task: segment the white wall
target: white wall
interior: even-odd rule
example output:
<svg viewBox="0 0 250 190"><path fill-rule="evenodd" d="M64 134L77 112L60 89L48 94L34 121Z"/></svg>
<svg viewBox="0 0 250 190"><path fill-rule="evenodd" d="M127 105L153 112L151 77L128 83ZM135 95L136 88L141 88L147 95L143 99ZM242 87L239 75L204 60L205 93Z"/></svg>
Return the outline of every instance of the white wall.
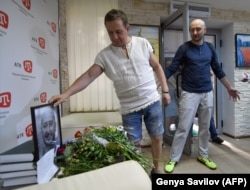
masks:
<svg viewBox="0 0 250 190"><path fill-rule="evenodd" d="M12 1L0 0L0 89L0 152L2 152L32 139L32 125L31 120L30 107L48 103L48 98L55 94L59 93L59 42L58 35L59 31L58 18L58 0L42 1L43 0L32 1Z"/></svg>
<svg viewBox="0 0 250 190"><path fill-rule="evenodd" d="M234 77L235 61L234 46L231 45L234 44L233 25L234 24L230 24L228 25L222 29L222 44L223 42L222 49L222 56L223 54L222 62L222 66L231 84L234 86ZM222 91L222 96L224 97L221 104L219 105L223 107L222 112L223 110L222 116L223 114L223 132L231 135L234 136L236 135L234 126L235 120L235 116L234 118L235 112L235 105L231 99L229 99L229 96L227 91L224 87Z"/></svg>

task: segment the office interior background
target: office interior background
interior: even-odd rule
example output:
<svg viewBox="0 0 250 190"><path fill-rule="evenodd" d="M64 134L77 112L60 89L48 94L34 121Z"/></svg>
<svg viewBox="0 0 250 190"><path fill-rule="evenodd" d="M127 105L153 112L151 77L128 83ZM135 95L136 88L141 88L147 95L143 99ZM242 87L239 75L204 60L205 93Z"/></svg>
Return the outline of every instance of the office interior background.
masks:
<svg viewBox="0 0 250 190"><path fill-rule="evenodd" d="M220 120L216 122L224 133L234 138L242 138L250 136L250 121L248 116L250 107L249 92L249 82L243 83L241 80L242 74L249 71L249 67L236 67L236 57L235 34L250 34L250 29L249 20L250 16L250 12L246 6L250 3L246 0L242 0L237 4L233 1L222 1L208 0L200 2L199 0L185 1L155 0L132 0L124 1L120 0L88 1L72 0L74 1L59 0L60 38L60 59L61 81L61 91L65 90L74 80L78 76L92 64L96 53L102 48L106 46L109 42L103 23L103 19L106 12L112 8L118 8L122 10L127 14L130 24L135 25L152 26L156 26L160 27L160 17L167 17L171 15L171 5L174 3L183 3L187 2L199 7L209 7L209 11L203 19L206 21L208 30L215 34L218 42L216 45L218 50L222 66L230 81L241 93L241 100L237 102L231 101L227 93L222 86L217 86L221 96L217 98L216 104ZM119 111L119 104L113 89L112 84L104 75L99 78L84 91L71 97L69 102L62 104L62 115L65 116L69 114L83 112L106 112ZM181 41L181 40L176 37L176 41ZM161 33L158 38L162 38Z"/></svg>

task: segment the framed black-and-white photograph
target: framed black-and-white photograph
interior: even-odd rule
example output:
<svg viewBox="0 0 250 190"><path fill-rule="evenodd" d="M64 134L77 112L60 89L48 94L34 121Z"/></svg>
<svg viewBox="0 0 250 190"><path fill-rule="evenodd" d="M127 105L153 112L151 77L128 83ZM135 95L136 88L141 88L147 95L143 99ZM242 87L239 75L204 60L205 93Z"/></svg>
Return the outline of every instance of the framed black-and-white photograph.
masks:
<svg viewBox="0 0 250 190"><path fill-rule="evenodd" d="M33 136L35 152L35 159L38 160L47 152L52 149L54 149L56 156L56 151L58 147L62 145L62 137L61 130L60 115L59 106L55 107L52 106L52 104L45 104L36 106L30 108L31 114L33 132Z"/></svg>
<svg viewBox="0 0 250 190"><path fill-rule="evenodd" d="M235 37L236 56L236 67L250 67L250 34L236 34Z"/></svg>

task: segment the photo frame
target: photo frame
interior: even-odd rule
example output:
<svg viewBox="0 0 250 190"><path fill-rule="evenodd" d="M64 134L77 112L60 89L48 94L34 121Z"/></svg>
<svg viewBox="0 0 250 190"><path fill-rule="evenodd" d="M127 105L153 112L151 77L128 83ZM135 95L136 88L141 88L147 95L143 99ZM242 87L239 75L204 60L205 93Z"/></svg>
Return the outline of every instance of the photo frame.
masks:
<svg viewBox="0 0 250 190"><path fill-rule="evenodd" d="M138 36L146 38L150 43L151 44L154 51L154 53L159 62L160 58L160 40L159 42L160 31L159 26L149 25L140 25L130 24L130 28L129 33L130 36Z"/></svg>
<svg viewBox="0 0 250 190"><path fill-rule="evenodd" d="M236 63L236 67L250 67L250 34L235 34L235 43L236 53L235 57Z"/></svg>
<svg viewBox="0 0 250 190"><path fill-rule="evenodd" d="M44 104L42 105L41 105L30 107L32 124L33 132L33 136L35 155L34 154L35 158L36 161L40 160L43 156L47 152L52 149L54 149L55 157L58 146L59 148L62 144L62 137L61 128L60 115L59 106L55 107L54 108L52 104Z"/></svg>

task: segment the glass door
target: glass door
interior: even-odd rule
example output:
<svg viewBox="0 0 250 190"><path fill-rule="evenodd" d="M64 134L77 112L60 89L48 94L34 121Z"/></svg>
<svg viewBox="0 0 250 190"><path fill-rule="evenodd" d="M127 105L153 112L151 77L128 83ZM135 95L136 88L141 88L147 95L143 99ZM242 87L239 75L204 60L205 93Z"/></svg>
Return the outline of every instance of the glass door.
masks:
<svg viewBox="0 0 250 190"><path fill-rule="evenodd" d="M213 85L214 89L214 110L213 117L214 115L215 125L217 130L217 134L222 134L223 132L223 127L222 129L223 124L222 113L222 106L220 106L220 102L222 102L222 92L223 86L221 82L217 79L215 75L212 78ZM215 48L217 52L219 62L221 62L221 46L220 48L221 31L219 30L211 29L213 30L207 29L206 35L204 36L204 40L208 42L212 43ZM221 64L222 66L222 63Z"/></svg>
<svg viewBox="0 0 250 190"><path fill-rule="evenodd" d="M161 63L164 70L171 62L179 45L189 40L189 19L188 4L185 4L167 18L161 17ZM165 130L163 138L165 143L171 145L178 122L178 101L180 90L180 73L177 72L174 76L172 76L168 79L169 91L171 98L171 104L167 106L163 106L164 118L164 122ZM191 130L186 142L184 149L184 153L191 156L192 134L192 130Z"/></svg>

